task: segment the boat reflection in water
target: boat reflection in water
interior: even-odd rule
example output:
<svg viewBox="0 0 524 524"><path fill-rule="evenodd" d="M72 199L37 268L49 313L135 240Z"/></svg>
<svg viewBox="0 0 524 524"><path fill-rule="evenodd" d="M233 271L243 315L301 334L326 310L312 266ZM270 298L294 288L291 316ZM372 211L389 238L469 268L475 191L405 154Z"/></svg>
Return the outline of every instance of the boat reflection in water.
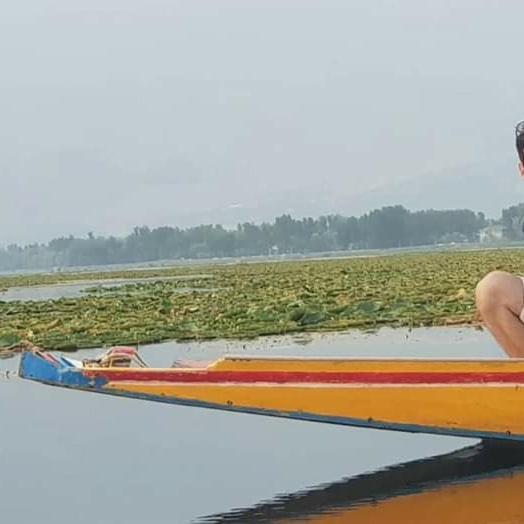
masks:
<svg viewBox="0 0 524 524"><path fill-rule="evenodd" d="M483 441L477 445L464 448L448 454L396 465L390 468L346 479L327 485L318 486L311 489L281 496L253 507L202 518L197 522L209 524L259 522L285 523L289 522L370 524L375 522L394 523L422 523L429 524L446 522L451 524L524 523L524 444L498 441Z"/></svg>

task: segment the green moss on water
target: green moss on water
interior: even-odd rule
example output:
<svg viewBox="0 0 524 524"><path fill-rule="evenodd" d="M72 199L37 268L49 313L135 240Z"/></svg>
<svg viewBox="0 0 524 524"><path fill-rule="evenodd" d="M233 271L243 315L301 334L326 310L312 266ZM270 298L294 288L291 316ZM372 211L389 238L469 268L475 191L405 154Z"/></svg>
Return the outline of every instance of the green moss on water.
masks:
<svg viewBox="0 0 524 524"><path fill-rule="evenodd" d="M156 277L150 281L109 288L93 288L82 297L38 302L0 302L0 347L7 347L13 341L27 339L47 349L69 350L105 345L159 342L165 340L208 340L218 338L253 338L259 336L318 331L340 331L355 328L373 330L383 326L431 326L475 323L474 288L479 279L489 271L499 268L524 275L524 252L517 250L426 254L300 262L241 264L226 266L190 267L155 270L97 273L38 275L0 278L0 288L23 285L58 284L80 280ZM161 280L172 276L184 276L182 280Z"/></svg>

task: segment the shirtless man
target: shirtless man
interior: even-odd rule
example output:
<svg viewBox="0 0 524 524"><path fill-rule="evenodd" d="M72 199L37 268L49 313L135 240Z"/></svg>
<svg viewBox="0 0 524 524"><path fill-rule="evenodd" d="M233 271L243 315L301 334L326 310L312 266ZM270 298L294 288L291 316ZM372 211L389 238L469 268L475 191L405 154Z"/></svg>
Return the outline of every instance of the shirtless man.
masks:
<svg viewBox="0 0 524 524"><path fill-rule="evenodd" d="M478 283L476 290L476 304L486 326L500 345L509 356L515 358L524 358L524 277L517 276L503 271L492 271ZM520 122L516 128L517 140L517 148L520 160L519 165L520 176L524 178L524 122Z"/></svg>

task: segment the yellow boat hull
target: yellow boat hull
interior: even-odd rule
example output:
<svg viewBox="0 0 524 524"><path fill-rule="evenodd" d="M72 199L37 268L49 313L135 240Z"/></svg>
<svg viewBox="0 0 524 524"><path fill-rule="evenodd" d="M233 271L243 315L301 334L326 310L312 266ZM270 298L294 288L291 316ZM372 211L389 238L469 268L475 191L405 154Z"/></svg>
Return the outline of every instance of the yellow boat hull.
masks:
<svg viewBox="0 0 524 524"><path fill-rule="evenodd" d="M27 353L22 357L21 376L55 385L135 398L204 407L341 424L419 432L438 433L486 438L504 438L524 440L524 418L521 405L524 400L524 360L395 360L297 359L226 357L206 366L157 369L84 366L61 357L57 358L39 353Z"/></svg>

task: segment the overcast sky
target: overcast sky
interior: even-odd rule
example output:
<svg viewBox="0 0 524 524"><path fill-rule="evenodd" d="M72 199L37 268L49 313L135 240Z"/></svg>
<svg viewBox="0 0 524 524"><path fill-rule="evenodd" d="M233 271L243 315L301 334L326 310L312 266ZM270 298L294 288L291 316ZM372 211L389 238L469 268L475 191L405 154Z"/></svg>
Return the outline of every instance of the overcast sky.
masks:
<svg viewBox="0 0 524 524"><path fill-rule="evenodd" d="M349 197L411 177L430 177L460 166L514 164L513 125L524 116L524 68L521 57L524 28L524 2L511 0L410 0L388 1L352 0L142 0L21 0L4 4L0 16L0 243L42 241L63 234L124 234L137 224L185 226L213 220L229 223L238 218L258 220L296 207L297 202L311 202L311 213L330 211L330 196ZM494 174L504 183L515 175L511 170Z"/></svg>

